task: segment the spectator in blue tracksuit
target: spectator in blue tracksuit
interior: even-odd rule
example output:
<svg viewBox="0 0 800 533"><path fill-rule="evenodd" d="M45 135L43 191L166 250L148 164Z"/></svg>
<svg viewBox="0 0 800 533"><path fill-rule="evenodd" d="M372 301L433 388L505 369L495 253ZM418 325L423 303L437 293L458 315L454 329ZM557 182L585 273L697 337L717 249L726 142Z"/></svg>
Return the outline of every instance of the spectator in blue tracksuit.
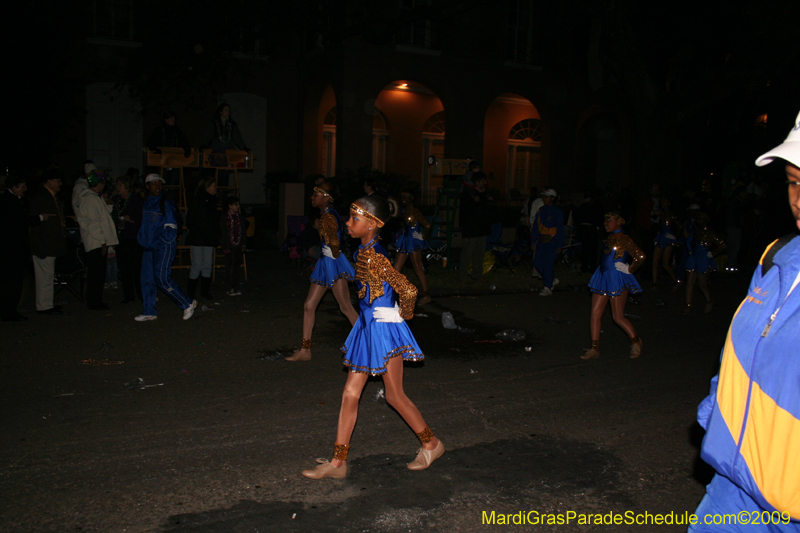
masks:
<svg viewBox="0 0 800 533"><path fill-rule="evenodd" d="M194 313L197 303L180 290L179 285L171 278L171 270L177 249L178 224L175 205L171 200L162 195L163 179L157 174L149 174L144 181L149 194L145 200L142 216L142 222L138 235L138 242L143 249L141 276L141 287L143 302L143 313L135 317L136 321L147 321L157 319L156 299L157 288L161 288L184 312L183 319L188 320Z"/></svg>
<svg viewBox="0 0 800 533"><path fill-rule="evenodd" d="M531 228L531 246L535 253L534 266L543 277L544 287L538 295L545 296L551 296L554 285L559 282L554 276L554 268L557 257L563 246L564 240L564 216L562 210L555 205L556 193L553 189L547 189L541 194L544 204L537 213Z"/></svg>
<svg viewBox="0 0 800 533"><path fill-rule="evenodd" d="M753 276L747 296L734 315L722 353L719 372L712 380L710 394L698 407L698 421L706 430L700 456L717 471L697 510L698 523L689 528L690 533L723 532L800 532L800 236L793 232L771 243L762 257ZM800 230L800 113L785 142L757 159L755 164L763 166L777 159L785 165L789 201L796 226ZM738 518L735 522L718 523L722 516Z"/></svg>

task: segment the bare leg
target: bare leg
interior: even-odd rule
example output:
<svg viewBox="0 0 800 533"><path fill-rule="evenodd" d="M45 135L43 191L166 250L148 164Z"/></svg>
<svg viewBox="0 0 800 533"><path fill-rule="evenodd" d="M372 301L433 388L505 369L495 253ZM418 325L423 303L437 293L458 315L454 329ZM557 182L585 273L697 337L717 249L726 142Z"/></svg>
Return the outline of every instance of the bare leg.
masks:
<svg viewBox="0 0 800 533"><path fill-rule="evenodd" d="M627 290L618 296L611 299L612 314L614 322L622 328L629 337L636 337L636 331L629 319L624 316L624 310L628 297L629 292Z"/></svg>
<svg viewBox="0 0 800 533"><path fill-rule="evenodd" d="M612 315L614 320L627 334L631 342L630 358L637 358L641 355L642 349L642 342L637 335L635 329L629 319L624 316L624 310L628 295L628 291L624 291L620 296L611 299Z"/></svg>
<svg viewBox="0 0 800 533"><path fill-rule="evenodd" d="M352 326L358 318L358 314L351 303L349 289L347 281L344 279L339 279L334 284L332 289L334 296L338 303L341 311L347 318Z"/></svg>
<svg viewBox="0 0 800 533"><path fill-rule="evenodd" d="M369 374L363 373L349 372L343 393L337 429L336 443L349 445L357 419L359 403L362 392ZM346 462L335 458L330 461L333 466L338 467Z"/></svg>
<svg viewBox="0 0 800 533"><path fill-rule="evenodd" d="M661 264L661 259L665 249L659 247L655 245L654 250L652 265L652 276L653 288L655 289L657 284L658 276Z"/></svg>
<svg viewBox="0 0 800 533"><path fill-rule="evenodd" d="M327 288L315 283L311 283L307 298L304 304L303 335L302 339L311 339L315 321L315 313L319 303L327 290ZM311 352L310 348L302 348L296 351L289 357L284 358L288 361L305 361L311 359Z"/></svg>
<svg viewBox="0 0 800 533"><path fill-rule="evenodd" d="M688 272L688 277L686 291L686 308L683 314L688 315L690 312L692 302L694 286L697 281L698 276L696 271Z"/></svg>
<svg viewBox="0 0 800 533"><path fill-rule="evenodd" d="M711 293L708 287L708 279L711 272L707 272L704 274L700 274L698 277L698 285L700 290L705 298L706 302L705 312L710 313L713 307L713 302Z"/></svg>
<svg viewBox="0 0 800 533"><path fill-rule="evenodd" d="M430 302L431 299L428 293L429 289L426 274L425 274L422 262L422 250L418 250L411 254L411 262L414 270L420 282L422 290L422 298L417 301L418 305L424 305Z"/></svg>
<svg viewBox="0 0 800 533"><path fill-rule="evenodd" d="M421 414L416 406L406 395L403 389L403 361L401 356L397 356L390 359L387 365L387 371L383 376L386 393L386 401L390 405L399 413L404 420L415 433L421 433L427 426ZM428 450L434 450L440 441L434 436L432 440L421 445Z"/></svg>
<svg viewBox="0 0 800 533"><path fill-rule="evenodd" d="M401 272L408 257L408 253L398 253L395 258L394 267L396 271Z"/></svg>
<svg viewBox="0 0 800 533"><path fill-rule="evenodd" d="M664 251L663 256L663 260L662 265L669 275L674 283L677 283L677 279L674 268L671 264L671 260L674 252L674 246L668 246Z"/></svg>
<svg viewBox="0 0 800 533"><path fill-rule="evenodd" d="M599 357L599 340L602 322L602 317L605 310L606 306L611 298L608 296L594 293L592 296L592 305L590 319L590 331L592 343L592 348L584 355L580 358L589 359Z"/></svg>

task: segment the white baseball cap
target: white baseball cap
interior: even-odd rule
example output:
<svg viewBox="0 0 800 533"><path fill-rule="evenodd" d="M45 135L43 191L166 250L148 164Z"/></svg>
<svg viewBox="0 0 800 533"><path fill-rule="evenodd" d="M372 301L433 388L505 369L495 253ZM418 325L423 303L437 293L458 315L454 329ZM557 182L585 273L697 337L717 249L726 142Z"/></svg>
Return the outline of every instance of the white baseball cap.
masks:
<svg viewBox="0 0 800 533"><path fill-rule="evenodd" d="M163 182L165 181L159 174L155 173L151 173L146 176L145 180L145 184L155 181L159 181Z"/></svg>
<svg viewBox="0 0 800 533"><path fill-rule="evenodd" d="M758 166L764 166L772 163L774 159L779 158L786 160L796 166L800 167L800 113L798 113L794 126L783 143L757 158L755 164Z"/></svg>
<svg viewBox="0 0 800 533"><path fill-rule="evenodd" d="M546 190L542 192L541 196L548 196L557 197L557 194L555 190L553 189L546 189Z"/></svg>

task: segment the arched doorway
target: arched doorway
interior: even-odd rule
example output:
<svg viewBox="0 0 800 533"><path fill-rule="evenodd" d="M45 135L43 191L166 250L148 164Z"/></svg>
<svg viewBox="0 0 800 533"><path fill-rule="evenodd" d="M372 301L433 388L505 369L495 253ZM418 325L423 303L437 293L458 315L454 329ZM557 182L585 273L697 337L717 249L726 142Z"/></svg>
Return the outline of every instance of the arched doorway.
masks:
<svg viewBox="0 0 800 533"><path fill-rule="evenodd" d="M328 110L323 121L323 138L321 164L321 173L327 177L335 176L337 116L339 110L334 106ZM386 116L377 108L373 108L373 119L372 168L385 172L386 160L386 149L388 141L388 126Z"/></svg>
<svg viewBox="0 0 800 533"><path fill-rule="evenodd" d="M438 96L430 89L423 84L406 80L397 80L384 87L375 100L375 107L379 109L386 124L384 141L385 164L383 169L375 164L381 160L373 158L374 167L380 170L407 175L413 180L418 182L422 188L423 202L430 198L433 185L430 181L427 160L428 155L443 156L445 138L444 107Z"/></svg>
<svg viewBox="0 0 800 533"><path fill-rule="evenodd" d="M489 186L498 189L509 204L522 203L532 185L542 186L546 180L541 169L541 159L542 143L539 112L527 98L515 94L507 93L496 98L490 105L486 113L484 131L484 159L482 163L483 170L490 176Z"/></svg>

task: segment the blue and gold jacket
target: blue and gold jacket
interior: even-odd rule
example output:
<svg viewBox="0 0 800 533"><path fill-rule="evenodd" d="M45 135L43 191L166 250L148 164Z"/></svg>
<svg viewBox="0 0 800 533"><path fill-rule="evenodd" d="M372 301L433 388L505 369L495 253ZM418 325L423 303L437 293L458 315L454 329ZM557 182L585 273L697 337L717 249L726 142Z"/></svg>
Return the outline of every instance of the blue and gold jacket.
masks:
<svg viewBox="0 0 800 533"><path fill-rule="evenodd" d="M702 444L701 457L718 472L740 487L765 509L789 513L794 520L800 520L800 286L792 288L800 270L800 237L795 237L774 255L774 265L764 274L764 254L752 279L747 296L734 315L722 353L719 374L712 379L710 395L698 406L698 421L707 431Z"/></svg>

